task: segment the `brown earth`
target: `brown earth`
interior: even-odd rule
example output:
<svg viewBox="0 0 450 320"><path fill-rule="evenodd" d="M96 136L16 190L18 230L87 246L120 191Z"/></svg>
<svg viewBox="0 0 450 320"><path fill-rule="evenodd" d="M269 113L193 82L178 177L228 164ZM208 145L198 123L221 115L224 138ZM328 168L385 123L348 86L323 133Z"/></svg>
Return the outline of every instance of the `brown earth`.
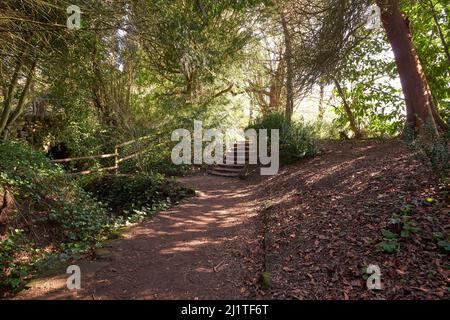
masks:
<svg viewBox="0 0 450 320"><path fill-rule="evenodd" d="M115 241L94 261L78 261L82 271L82 289L77 292L70 292L65 288L66 270L35 280L27 290L18 295L18 299L242 299L272 298L277 299L443 299L449 296L449 255L438 246L433 234L439 232L448 237L449 231L449 204L445 202L446 187L440 185L430 170L414 157L400 141L325 142L318 157L300 161L294 165L283 168L277 176L265 178L254 177L246 181L201 175L179 179L198 190L198 196L187 200L153 219L132 227L119 239ZM377 245L381 240L380 229L393 227L388 223L406 205L410 205L409 220L420 229L406 240L398 236L400 248L396 253L388 254L380 251ZM363 269L371 263L381 268L382 291L367 291ZM270 274L270 288L264 291L259 284L259 276L264 270ZM266 250L263 251L264 215L268 216ZM432 205L422 200L428 197L434 198Z"/></svg>
<svg viewBox="0 0 450 320"><path fill-rule="evenodd" d="M271 290L265 291L253 289L252 296L281 299L441 299L449 297L450 274L449 269L449 254L437 245L436 233L440 233L448 240L450 228L448 194L449 188L440 184L429 168L414 157L400 141L377 142L372 141L325 142L320 156L310 159L306 159L283 169L280 174L267 180L258 192L258 198L273 202L271 209L267 210L269 234L266 265L271 277ZM400 248L398 252L389 254L379 249L382 228L390 229L396 234ZM401 225L391 223L395 215L400 216L406 205L410 206L408 222L418 228L417 233L411 232L409 239L403 239L400 234ZM382 291L368 291L365 278L367 265L377 265L381 268ZM427 198L433 198L433 204L423 202Z"/></svg>
<svg viewBox="0 0 450 320"><path fill-rule="evenodd" d="M197 190L197 196L186 200L177 206L160 214L153 219L131 227L122 237L100 252L97 261L82 261L74 263L80 266L82 275L82 289L76 292L71 292L66 289L66 279L65 268L49 275L35 280L30 284L31 288L18 295L17 299L200 299L239 298L244 289L245 274L241 265L241 254L245 255L245 251L237 250L239 238L245 232L253 232L249 219L256 214L253 188L243 181L202 175L197 175L179 181Z"/></svg>

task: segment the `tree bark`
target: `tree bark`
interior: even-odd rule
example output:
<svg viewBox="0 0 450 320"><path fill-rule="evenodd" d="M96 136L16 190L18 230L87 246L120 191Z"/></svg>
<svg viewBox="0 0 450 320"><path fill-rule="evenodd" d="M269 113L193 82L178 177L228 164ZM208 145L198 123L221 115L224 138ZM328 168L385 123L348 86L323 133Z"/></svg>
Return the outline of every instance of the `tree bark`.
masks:
<svg viewBox="0 0 450 320"><path fill-rule="evenodd" d="M322 83L320 83L320 90L319 107L319 113L318 117L319 121L322 121L324 117L325 110L324 103L324 84Z"/></svg>
<svg viewBox="0 0 450 320"><path fill-rule="evenodd" d="M416 51L413 44L408 20L401 12L398 0L377 0L377 3L381 10L381 20L394 53L396 63L405 98L407 118L407 126L411 132L415 134L419 130L421 130L424 124L428 124L437 133L436 119L432 111L433 106L431 93L423 69Z"/></svg>
<svg viewBox="0 0 450 320"><path fill-rule="evenodd" d="M8 128L8 126L15 122L22 113L24 108L26 98L30 90L31 84L34 78L34 74L37 64L37 60L35 60L30 68L29 72L28 72L25 85L22 91L17 105L15 109L8 119L7 124L5 128L6 129ZM3 134L7 133L5 132L7 131L5 130Z"/></svg>
<svg viewBox="0 0 450 320"><path fill-rule="evenodd" d="M286 16L283 10L280 10L281 19L284 37L285 47L286 74L286 104L285 113L286 119L290 122L292 118L294 107L293 77L292 52L292 46L290 34L288 27Z"/></svg>
<svg viewBox="0 0 450 320"><path fill-rule="evenodd" d="M342 88L340 84L337 80L338 79L333 79L336 88L340 97L341 97L343 104L343 106L349 120L350 126L355 135L355 138L358 139L362 138L362 136L363 136L361 131L358 127L354 115L346 98L345 93Z"/></svg>
<svg viewBox="0 0 450 320"><path fill-rule="evenodd" d="M12 101L14 94L19 78L22 67L23 68L24 64L23 53L22 56L18 58L8 89L6 95L4 102L4 106L3 111L0 117L0 136L3 136L3 133L6 128L11 111L11 107Z"/></svg>

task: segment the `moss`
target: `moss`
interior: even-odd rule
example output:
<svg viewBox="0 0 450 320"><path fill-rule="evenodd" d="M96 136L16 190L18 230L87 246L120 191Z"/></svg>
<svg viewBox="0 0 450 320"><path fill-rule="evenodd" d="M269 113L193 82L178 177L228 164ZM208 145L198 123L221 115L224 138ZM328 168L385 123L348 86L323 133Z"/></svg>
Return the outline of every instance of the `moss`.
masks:
<svg viewBox="0 0 450 320"><path fill-rule="evenodd" d="M260 276L260 284L263 289L269 289L271 285L270 277L270 273L268 272L262 272Z"/></svg>

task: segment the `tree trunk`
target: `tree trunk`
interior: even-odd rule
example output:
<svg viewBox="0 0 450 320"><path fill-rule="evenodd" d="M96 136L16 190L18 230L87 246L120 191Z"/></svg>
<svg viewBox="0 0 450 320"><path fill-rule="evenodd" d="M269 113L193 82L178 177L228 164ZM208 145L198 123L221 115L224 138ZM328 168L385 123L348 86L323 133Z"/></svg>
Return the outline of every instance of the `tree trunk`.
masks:
<svg viewBox="0 0 450 320"><path fill-rule="evenodd" d="M388 38L394 53L396 63L406 103L407 121L407 126L412 133L416 133L418 129L421 130L424 124L429 125L433 130L437 132L436 121L432 111L432 98L425 75L418 56L413 44L408 19L401 13L398 0L377 0L377 3L381 10L381 19Z"/></svg>
<svg viewBox="0 0 450 320"><path fill-rule="evenodd" d="M30 90L30 88L34 78L34 74L37 64L37 58L32 64L30 68L27 76L25 85L22 91L18 102L16 107L14 111L10 116L7 122L7 124L5 128L7 130L8 126L15 122L22 113L25 105L25 101L28 94ZM3 132L5 133L7 131L6 130Z"/></svg>
<svg viewBox="0 0 450 320"><path fill-rule="evenodd" d="M12 107L11 106L15 90L17 86L21 71L24 65L23 53L19 58L15 67L6 95L4 102L4 107L2 113L0 117L0 136L3 136L3 132L5 131L10 115Z"/></svg>
<svg viewBox="0 0 450 320"><path fill-rule="evenodd" d="M319 121L322 121L324 117L325 110L324 101L324 84L322 83L320 83L320 90L319 107L319 113L318 117Z"/></svg>
<svg viewBox="0 0 450 320"><path fill-rule="evenodd" d="M430 0L428 0L428 5L430 9L434 22L442 44L448 61L450 65L450 53L449 46L446 40L444 35L435 10L434 9L434 5L432 1Z"/></svg>
<svg viewBox="0 0 450 320"><path fill-rule="evenodd" d="M294 107L293 79L292 50L292 46L290 34L287 23L286 16L283 10L280 10L281 19L283 30L285 46L286 75L286 102L285 115L287 120L291 121L293 113Z"/></svg>
<svg viewBox="0 0 450 320"><path fill-rule="evenodd" d="M350 126L355 135L355 138L358 139L362 138L362 133L360 129L358 128L354 115L346 98L345 93L339 83L336 79L333 79L334 83L337 90L342 100L344 109L346 113L350 123Z"/></svg>

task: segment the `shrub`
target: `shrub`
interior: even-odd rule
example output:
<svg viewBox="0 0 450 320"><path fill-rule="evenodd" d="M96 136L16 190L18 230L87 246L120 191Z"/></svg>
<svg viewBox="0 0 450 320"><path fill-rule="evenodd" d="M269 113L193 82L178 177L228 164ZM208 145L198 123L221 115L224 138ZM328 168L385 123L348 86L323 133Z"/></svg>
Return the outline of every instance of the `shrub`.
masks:
<svg viewBox="0 0 450 320"><path fill-rule="evenodd" d="M41 260L50 254L63 251L70 252L84 251L102 239L110 231L110 219L106 209L97 203L94 199L71 180L60 166L52 163L41 153L15 142L0 142L0 189L9 194L15 199L16 205L3 212L3 226L0 230L0 290L5 288L18 286Z"/></svg>
<svg viewBox="0 0 450 320"><path fill-rule="evenodd" d="M193 191L180 186L172 179L168 179L160 174L129 176L90 176L81 178L76 181L69 177L60 165L53 164L44 154L33 150L16 142L0 142L0 294L20 289L23 284L34 272L44 269L50 264L89 250L108 237L111 232L129 222L136 222L159 211L194 193Z"/></svg>
<svg viewBox="0 0 450 320"><path fill-rule="evenodd" d="M301 121L291 122L287 121L283 114L277 113L273 113L265 116L254 121L247 129L254 129L258 131L260 129L268 129L266 130L276 129L280 129L280 162L283 164L289 164L305 157L315 155L317 151L317 134L314 125L307 124Z"/></svg>
<svg viewBox="0 0 450 320"><path fill-rule="evenodd" d="M108 206L112 211L116 218L125 221L135 222L141 218L152 215L158 211L176 203L183 198L194 194L193 190L185 188L177 184L174 179L169 179L160 174L154 174L152 175L139 175L135 176L129 175L122 175L118 176L112 175L98 177L85 184L84 188L93 194L97 199Z"/></svg>
<svg viewBox="0 0 450 320"><path fill-rule="evenodd" d="M450 130L444 133L439 135L436 134L432 126L425 124L421 134L415 139L412 138L412 134L406 131L406 138L409 148L422 160L430 164L433 171L443 179L448 179L450 174Z"/></svg>
<svg viewBox="0 0 450 320"><path fill-rule="evenodd" d="M127 154L130 154L144 150L139 156L123 163L121 166L121 173L137 173L147 175L152 175L158 173L170 176L182 176L188 173L191 168L191 165L175 165L171 160L171 151L173 147L173 143L155 141L151 141L144 145L132 146L135 148L126 150Z"/></svg>

